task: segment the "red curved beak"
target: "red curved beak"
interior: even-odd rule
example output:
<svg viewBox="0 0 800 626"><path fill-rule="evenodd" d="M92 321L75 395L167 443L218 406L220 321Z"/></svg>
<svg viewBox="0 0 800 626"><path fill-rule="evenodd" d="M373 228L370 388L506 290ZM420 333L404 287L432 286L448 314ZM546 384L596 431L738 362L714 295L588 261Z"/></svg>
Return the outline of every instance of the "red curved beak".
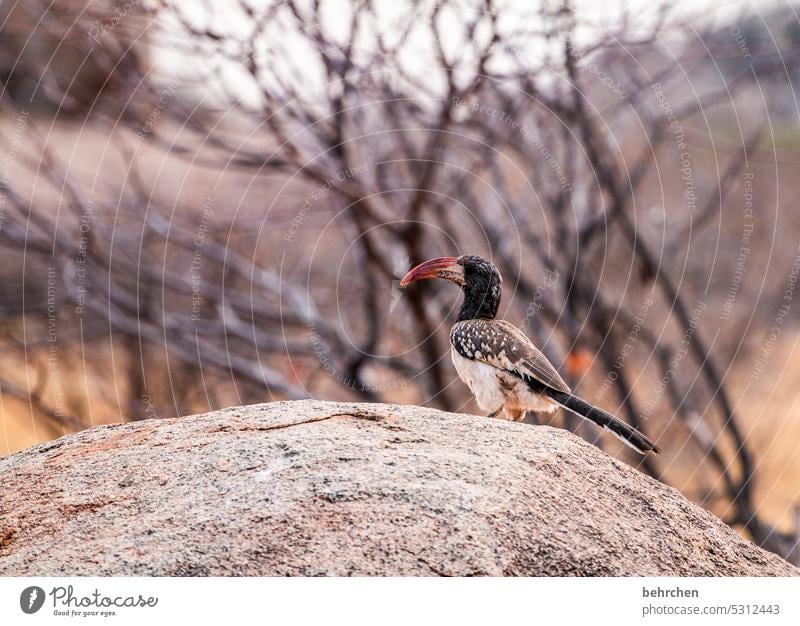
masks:
<svg viewBox="0 0 800 626"><path fill-rule="evenodd" d="M404 287L413 282L426 279L435 278L441 278L452 281L461 286L465 285L464 272L463 267L458 263L458 257L442 257L429 260L415 267L406 274L400 283L400 287Z"/></svg>

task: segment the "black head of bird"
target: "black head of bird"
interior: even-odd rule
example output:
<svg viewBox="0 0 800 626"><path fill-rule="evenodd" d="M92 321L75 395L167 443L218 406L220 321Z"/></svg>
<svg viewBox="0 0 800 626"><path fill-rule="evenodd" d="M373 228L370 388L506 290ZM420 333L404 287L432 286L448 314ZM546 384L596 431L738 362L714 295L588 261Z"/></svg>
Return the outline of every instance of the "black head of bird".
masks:
<svg viewBox="0 0 800 626"><path fill-rule="evenodd" d="M425 279L440 278L459 284L464 292L464 300L457 319L450 332L451 356L460 378L468 385L480 407L492 417L501 416L514 421L523 419L526 411L549 412L561 407L610 431L630 447L641 453L658 452L658 447L643 434L609 413L586 402L574 394L547 358L520 329L503 320L496 320L501 296L501 274L493 264L479 256L465 255L458 257L442 257L429 260L413 268L401 281L400 287Z"/></svg>
<svg viewBox="0 0 800 626"><path fill-rule="evenodd" d="M461 286L464 293L464 300L458 316L458 321L474 319L494 319L500 305L502 277L496 266L482 257L474 255L465 255L458 257L442 257L429 260L417 266L407 273L400 283L401 288L422 279L439 278L451 281Z"/></svg>

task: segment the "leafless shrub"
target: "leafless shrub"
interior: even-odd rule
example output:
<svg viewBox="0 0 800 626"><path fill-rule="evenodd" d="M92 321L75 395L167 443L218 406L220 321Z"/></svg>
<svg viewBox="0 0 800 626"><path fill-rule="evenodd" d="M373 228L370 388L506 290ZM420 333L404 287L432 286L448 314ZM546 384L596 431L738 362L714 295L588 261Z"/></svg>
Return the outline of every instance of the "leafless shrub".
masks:
<svg viewBox="0 0 800 626"><path fill-rule="evenodd" d="M125 8L63 2L58 10L32 12L43 17L33 33L67 41L78 58L90 60L102 85L77 91L46 68L32 87L14 63L41 68L23 49L4 61L6 81L2 101L8 120L24 118L21 132L6 124L3 139L13 149L15 176L3 178L1 241L28 294L4 306L7 345L29 359L53 346L90 346L109 337L125 346L127 381L119 412L134 420L226 403L325 394L374 400L407 397L449 409L463 408L467 396L453 381L446 348L446 323L454 295L423 284L398 297L397 283L409 264L433 255L478 252L493 259L505 277L504 315L521 323L576 385L616 410L638 428L673 443L677 454L639 461L646 472L670 483L674 458L683 454L710 476L703 499L762 545L784 555L797 554L797 536L778 532L758 514L753 495L756 464L729 393L721 357L736 349L710 340L719 324L720 292L729 318L745 291L731 291L721 278L710 289L687 249L720 224L763 139L769 110L742 123L723 163L699 149L696 128L712 117L729 117L766 82L785 88L786 73L797 74L797 56L780 48L785 41L748 36L740 19L727 28L691 26L663 4L644 21L622 11L614 27L600 30L565 3L515 18L490 0L412 4L391 12L368 0L339 5L288 1L258 8L243 0L197 10L179 2L146 2ZM88 181L62 149L42 113L30 119L25 97L62 119L76 119L105 138L103 167ZM35 413L74 429L87 417L48 406L37 389L0 380L3 392L30 399ZM164 193L160 179L178 167L203 171L204 196L178 185ZM165 72L156 61L171 54L181 71ZM48 345L47 324L59 331Z"/></svg>

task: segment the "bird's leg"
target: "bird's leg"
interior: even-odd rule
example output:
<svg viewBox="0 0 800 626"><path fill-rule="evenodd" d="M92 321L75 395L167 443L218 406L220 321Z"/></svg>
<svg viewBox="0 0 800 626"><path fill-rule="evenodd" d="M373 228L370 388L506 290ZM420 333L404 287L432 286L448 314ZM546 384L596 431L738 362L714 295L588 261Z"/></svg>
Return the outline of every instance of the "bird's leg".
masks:
<svg viewBox="0 0 800 626"><path fill-rule="evenodd" d="M526 411L508 407L508 404L503 404L495 411L489 414L488 417L501 419L511 421L521 421L524 417Z"/></svg>
<svg viewBox="0 0 800 626"><path fill-rule="evenodd" d="M525 416L525 409L512 409L507 411L507 419L510 421L518 422L523 420Z"/></svg>
<svg viewBox="0 0 800 626"><path fill-rule="evenodd" d="M526 411L524 418L527 418L528 422L535 425L540 425L542 422L540 418L538 413L534 411Z"/></svg>

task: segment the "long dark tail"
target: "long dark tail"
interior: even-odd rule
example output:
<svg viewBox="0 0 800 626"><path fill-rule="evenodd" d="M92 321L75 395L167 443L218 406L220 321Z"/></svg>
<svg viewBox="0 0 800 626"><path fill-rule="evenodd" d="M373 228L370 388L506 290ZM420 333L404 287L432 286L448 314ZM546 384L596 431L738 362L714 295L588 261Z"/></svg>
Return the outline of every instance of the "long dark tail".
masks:
<svg viewBox="0 0 800 626"><path fill-rule="evenodd" d="M591 405L574 395L548 388L546 392L555 402L569 411L608 430L616 436L627 445L643 455L649 452L658 453L659 449L656 444L639 431L607 412Z"/></svg>

